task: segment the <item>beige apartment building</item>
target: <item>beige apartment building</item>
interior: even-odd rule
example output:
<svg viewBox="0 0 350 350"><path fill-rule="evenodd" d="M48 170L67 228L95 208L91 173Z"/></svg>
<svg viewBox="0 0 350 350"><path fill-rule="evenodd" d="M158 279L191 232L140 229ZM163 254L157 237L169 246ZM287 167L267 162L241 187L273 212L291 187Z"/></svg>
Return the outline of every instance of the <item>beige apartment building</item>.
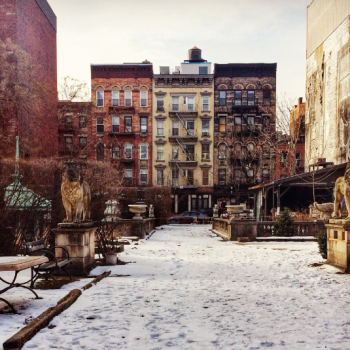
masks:
<svg viewBox="0 0 350 350"><path fill-rule="evenodd" d="M179 213L189 210L196 210L212 207L213 181L213 150L214 110L213 75L211 71L211 63L201 58L201 49L194 47L189 52L189 59L182 63L172 71L167 67L160 67L160 74L154 74L153 83L153 186L171 186L173 202L172 213Z"/></svg>

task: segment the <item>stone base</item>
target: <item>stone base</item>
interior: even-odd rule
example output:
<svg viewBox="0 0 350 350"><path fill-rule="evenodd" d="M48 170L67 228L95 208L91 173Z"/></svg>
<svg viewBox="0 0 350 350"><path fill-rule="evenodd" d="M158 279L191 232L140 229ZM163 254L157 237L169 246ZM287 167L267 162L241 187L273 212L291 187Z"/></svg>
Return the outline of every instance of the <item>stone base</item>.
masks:
<svg viewBox="0 0 350 350"><path fill-rule="evenodd" d="M254 220L232 220L230 221L231 227L231 236L230 240L232 241L236 241L239 237L243 237L256 238L257 236L257 222Z"/></svg>
<svg viewBox="0 0 350 350"><path fill-rule="evenodd" d="M88 267L95 262L95 233L96 227L84 228L72 228L60 227L53 230L55 237L55 246L59 246L65 248L68 252L72 263L66 266L66 270L75 275L86 275L88 271ZM56 248L55 253L58 258L67 256L62 249Z"/></svg>
<svg viewBox="0 0 350 350"><path fill-rule="evenodd" d="M350 221L341 219L330 219L328 224L325 225L327 229L327 263L334 266L339 268L344 272L350 272Z"/></svg>

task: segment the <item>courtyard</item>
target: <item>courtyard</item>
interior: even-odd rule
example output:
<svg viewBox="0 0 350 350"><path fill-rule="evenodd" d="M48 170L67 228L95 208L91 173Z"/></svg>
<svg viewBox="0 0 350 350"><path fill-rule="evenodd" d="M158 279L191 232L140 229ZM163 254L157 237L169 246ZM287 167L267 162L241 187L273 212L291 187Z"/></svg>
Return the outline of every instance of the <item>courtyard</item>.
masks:
<svg viewBox="0 0 350 350"><path fill-rule="evenodd" d="M67 310L53 319L49 327L41 330L23 349L173 349L262 349L266 348L283 349L349 349L350 340L349 323L349 275L339 274L336 268L318 263L324 262L318 252L317 243L313 242L280 242L252 243L223 242L210 231L210 225L184 225L180 226L164 226L156 230L151 237L128 246L118 257L129 264L124 265L97 267L91 274L96 275L111 269L111 275L88 290ZM37 290L44 300L31 300L27 296L20 302L24 305L21 315L0 315L1 343L23 326L23 322L30 317L34 317L73 288L80 288L86 283L86 279L63 286L61 290Z"/></svg>

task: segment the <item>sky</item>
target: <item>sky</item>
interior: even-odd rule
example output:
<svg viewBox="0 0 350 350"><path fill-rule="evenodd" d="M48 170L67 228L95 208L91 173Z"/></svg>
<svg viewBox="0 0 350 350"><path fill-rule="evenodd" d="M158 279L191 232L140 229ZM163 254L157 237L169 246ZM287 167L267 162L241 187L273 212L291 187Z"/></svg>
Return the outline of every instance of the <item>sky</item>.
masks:
<svg viewBox="0 0 350 350"><path fill-rule="evenodd" d="M306 38L306 12L311 0L179 0L175 2L159 0L47 0L57 17L58 84L65 75L84 81L90 86L90 64L141 62L146 59L153 63L154 74L159 74L159 66L169 66L173 68L188 58L188 50L196 45L202 50L202 57L212 63L277 63L277 94L284 94L295 99L305 96Z"/></svg>

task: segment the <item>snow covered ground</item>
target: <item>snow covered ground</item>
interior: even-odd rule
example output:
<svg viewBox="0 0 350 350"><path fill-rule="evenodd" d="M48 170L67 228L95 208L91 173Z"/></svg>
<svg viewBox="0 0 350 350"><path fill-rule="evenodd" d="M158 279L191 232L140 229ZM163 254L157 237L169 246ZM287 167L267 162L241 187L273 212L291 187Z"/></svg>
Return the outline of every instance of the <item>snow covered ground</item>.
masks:
<svg viewBox="0 0 350 350"><path fill-rule="evenodd" d="M266 349L350 349L350 275L336 274L338 270L326 265L314 267L308 265L324 261L318 253L316 242L266 242L239 244L232 242L223 242L209 231L210 226L167 226L155 232L151 238L126 247L120 258L131 263L112 267L99 267L91 273L98 274L106 270L112 270L112 274L87 291L67 310L51 322L56 328L41 330L23 349L154 349ZM22 315L0 315L0 341L8 338L16 325L21 328L24 317L31 310L33 317L40 309L33 309L42 300L29 301L24 298L26 307ZM68 290L85 284L87 280L71 284L58 291L39 291L48 301L54 293L66 294ZM116 275L131 275L122 277Z"/></svg>

